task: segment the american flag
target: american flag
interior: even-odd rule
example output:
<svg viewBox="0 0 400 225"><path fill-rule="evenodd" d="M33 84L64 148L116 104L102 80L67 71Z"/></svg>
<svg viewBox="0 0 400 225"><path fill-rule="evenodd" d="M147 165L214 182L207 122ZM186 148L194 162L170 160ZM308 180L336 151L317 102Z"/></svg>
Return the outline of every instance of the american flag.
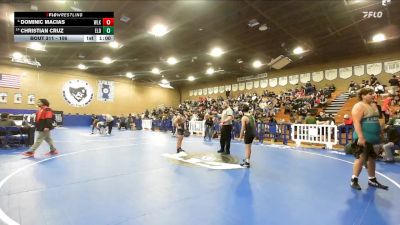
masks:
<svg viewBox="0 0 400 225"><path fill-rule="evenodd" d="M14 88L19 89L21 87L21 83L20 76L16 75L2 74L0 74L0 87Z"/></svg>

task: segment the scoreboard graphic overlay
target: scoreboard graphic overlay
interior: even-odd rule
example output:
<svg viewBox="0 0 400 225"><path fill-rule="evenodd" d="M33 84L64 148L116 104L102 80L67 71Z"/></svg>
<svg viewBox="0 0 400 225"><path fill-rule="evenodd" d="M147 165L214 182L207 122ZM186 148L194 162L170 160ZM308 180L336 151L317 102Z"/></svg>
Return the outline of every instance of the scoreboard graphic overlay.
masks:
<svg viewBox="0 0 400 225"><path fill-rule="evenodd" d="M114 12L14 12L14 42L110 42L114 41Z"/></svg>

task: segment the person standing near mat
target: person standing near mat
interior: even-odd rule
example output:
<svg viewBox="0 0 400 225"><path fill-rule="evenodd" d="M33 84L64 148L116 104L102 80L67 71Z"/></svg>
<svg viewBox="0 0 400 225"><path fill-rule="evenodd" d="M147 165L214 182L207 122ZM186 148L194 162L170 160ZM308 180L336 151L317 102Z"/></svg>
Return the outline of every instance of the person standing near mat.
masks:
<svg viewBox="0 0 400 225"><path fill-rule="evenodd" d="M174 123L175 128L176 126L177 143L176 148L177 146L177 151L178 155L180 152L185 152L182 148L182 144L183 140L185 127L186 119L184 115L183 110L179 110L178 113L175 118Z"/></svg>
<svg viewBox="0 0 400 225"><path fill-rule="evenodd" d="M242 164L239 164L243 167L250 168L251 147L253 141L256 134L255 127L255 118L249 112L249 106L247 105L242 106L242 111L244 114L241 120L241 125L242 123L240 134L240 138L241 140L244 136L245 150L245 159L244 159Z"/></svg>
<svg viewBox="0 0 400 225"><path fill-rule="evenodd" d="M373 102L374 94L374 89L364 88L359 91L358 96L359 102L354 105L352 112L353 123L355 131L353 134L353 139L357 145L353 153L356 159L355 159L353 167L353 174L351 180L351 187L357 190L361 190L361 187L358 183L358 177L361 172L363 164L366 160L366 164L368 173L368 185L374 187L384 189L388 189L388 187L378 182L375 176L375 171L377 154L374 150L373 146L381 143L382 131L379 120L379 111L377 107Z"/></svg>
<svg viewBox="0 0 400 225"><path fill-rule="evenodd" d="M34 157L34 154L37 149L43 141L44 140L47 142L50 147L50 151L45 155L54 155L58 154L58 152L55 147L52 139L50 135L50 131L55 127L53 127L54 115L53 111L49 107L50 102L46 99L39 99L37 103L39 110L36 112L35 123L37 133L37 137L35 142L29 151L23 153L23 155L30 157Z"/></svg>
<svg viewBox="0 0 400 225"><path fill-rule="evenodd" d="M221 147L218 153L229 154L230 154L230 150L231 134L232 129L233 111L230 107L227 99L223 103L223 109L224 109L221 115L221 123L220 121L221 128L220 145Z"/></svg>

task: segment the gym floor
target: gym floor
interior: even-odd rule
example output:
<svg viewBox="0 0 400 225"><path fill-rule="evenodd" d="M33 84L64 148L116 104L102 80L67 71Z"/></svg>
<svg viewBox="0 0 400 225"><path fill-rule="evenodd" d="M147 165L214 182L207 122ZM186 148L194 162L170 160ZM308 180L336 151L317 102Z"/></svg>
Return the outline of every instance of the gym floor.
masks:
<svg viewBox="0 0 400 225"><path fill-rule="evenodd" d="M339 154L327 150L303 149L277 145L264 145L254 144L250 169L212 169L178 161L164 156L165 152L172 154L176 151L176 139L169 133L146 131L123 131L113 130L112 136L90 135L90 127L80 128L61 128L53 131L53 137L61 155L51 158L44 156L48 149L47 143L43 143L39 149L35 158L24 158L20 153L27 149L7 150L0 150L0 224L15 225L103 225L164 224L185 225L189 224L214 225L236 225L294 224L299 225L322 224L326 225L367 224L375 225L400 224L400 165L377 162L377 179L390 187L388 191L368 187L365 168L360 177L361 192L350 188L353 157ZM218 158L219 141L206 142L200 137L184 138L183 147L189 154L205 155L204 159ZM231 146L231 157L221 157L222 161L239 162L244 156L244 145L234 140Z"/></svg>

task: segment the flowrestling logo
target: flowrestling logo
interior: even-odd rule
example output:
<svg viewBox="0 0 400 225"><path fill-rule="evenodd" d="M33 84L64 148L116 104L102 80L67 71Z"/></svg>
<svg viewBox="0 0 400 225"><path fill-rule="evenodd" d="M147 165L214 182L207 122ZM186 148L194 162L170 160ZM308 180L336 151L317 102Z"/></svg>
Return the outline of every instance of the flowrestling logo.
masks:
<svg viewBox="0 0 400 225"><path fill-rule="evenodd" d="M84 107L90 103L92 101L93 97L93 91L92 87L88 84L88 82L81 80L69 80L63 87L63 91L62 89L64 99L71 105L75 107Z"/></svg>

